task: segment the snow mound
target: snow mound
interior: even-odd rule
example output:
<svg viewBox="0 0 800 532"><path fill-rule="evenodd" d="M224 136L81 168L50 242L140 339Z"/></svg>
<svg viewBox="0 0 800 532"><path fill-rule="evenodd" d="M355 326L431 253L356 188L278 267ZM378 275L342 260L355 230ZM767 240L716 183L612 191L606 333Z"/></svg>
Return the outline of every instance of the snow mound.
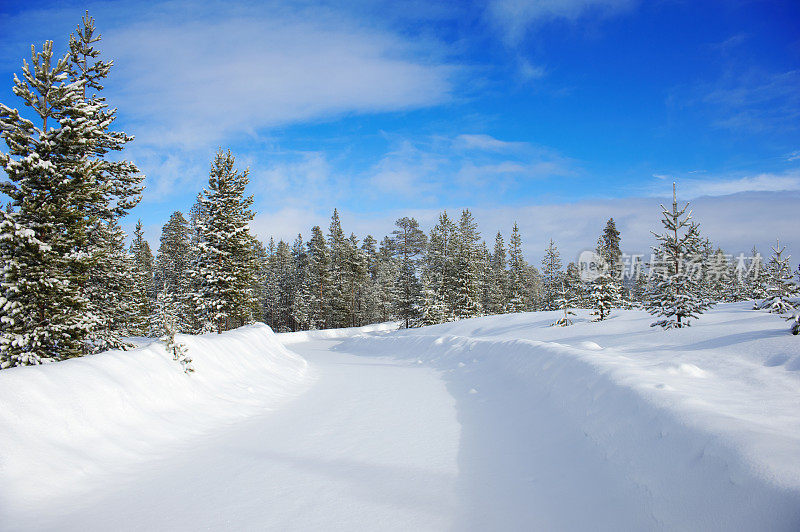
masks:
<svg viewBox="0 0 800 532"><path fill-rule="evenodd" d="M601 350L603 349L600 345L595 342L591 341L584 341L579 344L583 349L592 350Z"/></svg>
<svg viewBox="0 0 800 532"><path fill-rule="evenodd" d="M196 371L187 375L158 342L125 352L113 351L42 366L19 367L0 371L0 511L3 516L12 506L15 512L33 510L46 501L53 502L54 494L96 490L102 488L104 480L132 469L132 464L160 457L163 450L257 413L274 408L306 389L311 382L306 361L283 346L268 326L257 324L224 333L199 336L178 335L177 340L186 344Z"/></svg>

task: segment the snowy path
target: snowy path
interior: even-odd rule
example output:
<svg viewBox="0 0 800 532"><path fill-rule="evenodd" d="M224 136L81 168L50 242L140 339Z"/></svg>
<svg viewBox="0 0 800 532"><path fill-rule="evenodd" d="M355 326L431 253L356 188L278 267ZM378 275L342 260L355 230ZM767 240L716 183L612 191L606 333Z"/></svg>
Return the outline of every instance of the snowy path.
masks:
<svg viewBox="0 0 800 532"><path fill-rule="evenodd" d="M289 346L308 360L317 382L306 393L278 410L255 417L217 435L195 440L192 445L141 468L104 496L64 502L57 510L72 509L67 515L28 515L23 528L49 528L63 530L166 530L233 529L270 530L323 529L440 530L450 528L454 513L459 431L453 400L433 370L382 358L357 357L328 350L336 340L325 340Z"/></svg>

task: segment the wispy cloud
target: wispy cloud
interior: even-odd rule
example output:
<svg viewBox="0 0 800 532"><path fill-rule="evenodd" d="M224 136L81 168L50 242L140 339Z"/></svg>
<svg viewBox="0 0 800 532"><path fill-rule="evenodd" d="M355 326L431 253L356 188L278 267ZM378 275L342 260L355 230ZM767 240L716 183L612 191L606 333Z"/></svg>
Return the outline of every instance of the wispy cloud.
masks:
<svg viewBox="0 0 800 532"><path fill-rule="evenodd" d="M65 36L79 19L83 7L89 8L102 28L104 56L114 58L116 66L107 84L106 97L120 109L120 116L142 145L195 148L223 143L231 134L252 133L268 128L305 121L323 120L346 114L399 111L441 104L451 98L460 67L447 61L440 41L401 32L329 3L239 1L198 3L177 0L147 4L91 2L79 8L69 6L26 10L3 20L5 56L16 58L26 53L31 39ZM26 28L24 34L14 28Z"/></svg>
<svg viewBox="0 0 800 532"><path fill-rule="evenodd" d="M477 198L486 198L488 193L498 200L517 186L527 181L575 175L577 163L553 150L526 142L506 141L484 134L463 134L455 137L438 137L414 142L404 139L367 172L367 181L380 193L399 194L406 197L422 198L427 203L441 202L445 197L452 201L470 202Z"/></svg>
<svg viewBox="0 0 800 532"><path fill-rule="evenodd" d="M637 3L636 0L541 0L537 1L523 0L493 0L488 3L487 12L490 21L502 35L503 40L512 45L520 42L529 28L538 24L559 19L574 22L588 15L597 16L608 16L628 9Z"/></svg>
<svg viewBox="0 0 800 532"><path fill-rule="evenodd" d="M747 69L743 72L737 67L736 73L710 83L705 83L689 88L688 92L678 91L678 98L684 101L686 106L699 109L708 116L711 124L717 127L745 133L771 133L798 129L800 118L800 93L797 89L800 85L800 69L781 72L765 72L761 69Z"/></svg>
<svg viewBox="0 0 800 532"><path fill-rule="evenodd" d="M764 173L740 176L706 177L702 178L660 175L653 175L660 180L670 179L677 182L679 196L690 199L705 196L722 196L747 192L765 192L800 191L800 170L793 170L782 173ZM646 189L647 193L654 196L660 196L664 194L664 183L649 185Z"/></svg>
<svg viewBox="0 0 800 532"><path fill-rule="evenodd" d="M462 134L455 137L453 144L454 148L467 150L472 149L503 152L504 151L518 151L530 147L530 144L524 142L504 141L485 134Z"/></svg>
<svg viewBox="0 0 800 532"><path fill-rule="evenodd" d="M253 133L265 128L304 121L324 119L344 114L395 111L435 105L449 100L458 68L441 60L434 43L401 35L327 8L310 9L302 4L264 7L258 4L234 3L222 10L194 13L185 17L146 15L136 23L113 26L104 31L104 50L118 65L108 88L109 97L136 125L139 141L144 144L195 147L218 143L234 132Z"/></svg>

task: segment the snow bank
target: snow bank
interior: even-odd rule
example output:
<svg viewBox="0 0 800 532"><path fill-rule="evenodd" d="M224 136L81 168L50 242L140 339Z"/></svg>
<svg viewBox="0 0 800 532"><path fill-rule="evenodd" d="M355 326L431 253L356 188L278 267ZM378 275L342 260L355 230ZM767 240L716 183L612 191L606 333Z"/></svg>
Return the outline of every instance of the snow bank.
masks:
<svg viewBox="0 0 800 532"><path fill-rule="evenodd" d="M360 334L345 340L337 348L347 352L398 356L439 368L457 402L462 430L459 467L468 510L459 526L471 528L595 529L800 530L800 523L800 341L786 333L783 321L764 313L750 311L741 305L721 305L688 329L667 332L647 327L652 319L644 313L617 311L607 323L590 323L584 313L571 328L549 327L559 313L534 313L482 318L383 335Z"/></svg>
<svg viewBox="0 0 800 532"><path fill-rule="evenodd" d="M291 332L278 334L279 339L284 345L288 345L318 340L346 338L363 333L369 333L395 331L399 329L401 324L400 322L385 322L358 327L330 329Z"/></svg>
<svg viewBox="0 0 800 532"><path fill-rule="evenodd" d="M217 335L192 336L178 335L178 341L186 343L196 371L188 376L158 342L126 352L114 351L42 366L11 368L0 373L0 517L13 507L14 512L34 511L39 504L55 502L61 492L73 497L76 492L100 489L104 481L133 469L134 464L160 456L164 449L192 441L192 437L209 432L258 412L273 408L304 390L311 381L305 360L283 347L269 327L260 323Z"/></svg>

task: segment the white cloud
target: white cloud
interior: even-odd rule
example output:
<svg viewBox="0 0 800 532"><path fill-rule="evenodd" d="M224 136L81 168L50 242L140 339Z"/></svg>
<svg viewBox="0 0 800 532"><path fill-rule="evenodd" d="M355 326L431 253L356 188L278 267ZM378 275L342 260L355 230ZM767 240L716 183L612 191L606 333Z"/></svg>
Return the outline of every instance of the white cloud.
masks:
<svg viewBox="0 0 800 532"><path fill-rule="evenodd" d="M136 121L139 141L145 144L201 146L217 143L231 132L255 132L262 128L352 113L393 111L434 105L449 100L456 68L439 60L434 45L363 24L353 18L324 9L260 9L239 4L237 8L189 18L149 17L137 23L109 28L104 33L104 50L118 65L107 90L112 101Z"/></svg>
<svg viewBox="0 0 800 532"><path fill-rule="evenodd" d="M704 179L688 178L676 178L679 197L684 197L689 199L704 196L721 196L746 192L761 192L794 191L800 190L800 171L795 170L779 174L767 173L750 176L723 178L708 178ZM659 185L650 189L654 195L663 195L663 185Z"/></svg>
<svg viewBox="0 0 800 532"><path fill-rule="evenodd" d="M454 147L458 149L475 149L491 151L516 151L528 147L529 144L522 142L513 142L500 140L489 135L483 134L461 134L454 138Z"/></svg>
<svg viewBox="0 0 800 532"><path fill-rule="evenodd" d="M636 3L636 0L493 0L488 3L487 12L490 20L502 34L504 40L510 44L516 44L522 39L530 26L545 22L559 19L573 22L589 14L595 15L604 15L616 13L629 8Z"/></svg>
<svg viewBox="0 0 800 532"><path fill-rule="evenodd" d="M439 204L442 200L472 202L477 198L484 199L491 197L497 200L516 186L527 181L576 175L576 162L550 149L524 142L504 141L485 134L463 134L455 137L436 137L412 142L406 138L396 143L397 147L389 152L366 173L367 191L417 199L416 205Z"/></svg>

